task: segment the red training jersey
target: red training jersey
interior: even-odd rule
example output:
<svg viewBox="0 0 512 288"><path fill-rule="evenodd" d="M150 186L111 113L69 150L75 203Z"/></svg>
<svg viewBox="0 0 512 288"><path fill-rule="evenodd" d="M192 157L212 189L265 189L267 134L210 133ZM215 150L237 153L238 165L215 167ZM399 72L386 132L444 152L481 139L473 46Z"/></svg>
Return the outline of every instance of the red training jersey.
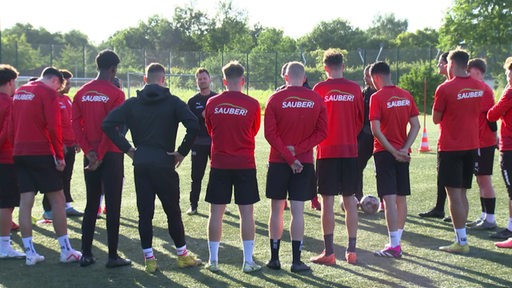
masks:
<svg viewBox="0 0 512 288"><path fill-rule="evenodd" d="M315 85L313 90L323 97L327 110L328 116L328 136L317 146L317 159L332 158L352 158L358 156L358 146L357 137L363 126L364 118L364 102L360 86L355 82L342 78L328 79Z"/></svg>
<svg viewBox="0 0 512 288"><path fill-rule="evenodd" d="M392 86L386 86L374 93L370 99L370 104L369 121L380 120L380 128L383 134L391 145L398 150L402 148L407 140L407 126L411 117L415 117L419 115L419 112L415 102L412 96L409 92L394 85ZM384 146L378 141L377 136L374 139L374 153L386 150Z"/></svg>
<svg viewBox="0 0 512 288"><path fill-rule="evenodd" d="M102 159L107 152L122 152L108 138L101 129L101 125L104 119L109 112L121 104L125 101L125 95L123 91L118 88L109 81L105 80L92 80L82 86L77 92L73 100L72 109L72 125L75 136L78 143L85 154L94 151L97 153L98 159Z"/></svg>
<svg viewBox="0 0 512 288"><path fill-rule="evenodd" d="M68 147L75 146L76 142L71 123L72 115L72 103L70 98L66 95L59 95L59 105L61 113L62 129L62 134L63 142L64 146Z"/></svg>
<svg viewBox="0 0 512 288"><path fill-rule="evenodd" d="M226 91L209 99L207 102L205 110L205 122L208 132L212 139L211 150L211 167L221 169L252 169L256 168L254 155L255 145L255 137L260 127L261 110L259 102L251 97L240 92L232 91Z"/></svg>
<svg viewBox="0 0 512 288"><path fill-rule="evenodd" d="M487 116L488 120L492 122L496 121L501 119L501 123L499 135L499 151L508 151L512 150L512 91L512 87L509 86L503 93L498 102L488 111Z"/></svg>
<svg viewBox="0 0 512 288"><path fill-rule="evenodd" d="M480 148L495 146L497 141L496 136L496 132L492 131L488 124L487 115L488 110L493 107L494 103L494 94L492 90L488 85L483 82L485 90L481 102L481 108L479 118L479 138Z"/></svg>
<svg viewBox="0 0 512 288"><path fill-rule="evenodd" d="M7 94L0 92L0 153L0 164L13 164L13 148L11 143L8 138L8 128L11 111L12 97Z"/></svg>
<svg viewBox="0 0 512 288"><path fill-rule="evenodd" d="M59 93L47 85L40 81L32 81L18 88L13 97L11 120L9 126L9 133L12 140L13 148L13 156L24 155L53 155L59 160L64 160L62 141L61 121L58 101Z"/></svg>
<svg viewBox="0 0 512 288"><path fill-rule="evenodd" d="M456 77L441 84L436 89L433 107L433 111L442 113L442 118L440 123L440 134L438 142L438 151L460 151L476 149L480 147L479 138L479 118L481 111L481 101L485 90L484 83L468 76L466 77Z"/></svg>
<svg viewBox="0 0 512 288"><path fill-rule="evenodd" d="M285 162L291 165L296 159L303 163L313 163L313 148L323 140L327 135L328 128L327 123L327 111L322 98L315 92L307 88L300 86L289 86L284 89L277 92L270 96L265 109L264 125L265 129L265 137L271 146L269 158L269 162L274 163L281 163ZM293 146L295 150L295 157L290 151L286 146Z"/></svg>

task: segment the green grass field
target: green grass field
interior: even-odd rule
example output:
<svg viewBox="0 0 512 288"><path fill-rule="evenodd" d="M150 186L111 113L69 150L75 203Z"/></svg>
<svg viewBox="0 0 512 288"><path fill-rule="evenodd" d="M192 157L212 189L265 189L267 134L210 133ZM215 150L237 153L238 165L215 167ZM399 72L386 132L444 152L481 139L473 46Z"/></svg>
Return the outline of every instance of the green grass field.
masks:
<svg viewBox="0 0 512 288"><path fill-rule="evenodd" d="M335 250L339 264L332 267L311 264L312 273L295 274L288 271L291 260L291 245L287 228L290 221L290 211L285 212L285 230L281 247L281 260L284 270L276 271L265 268L254 274L241 273L242 255L237 212L225 216L224 221L223 239L219 253L221 272L215 275L203 267L184 269L177 268L174 246L167 232L165 215L158 202L154 219L154 249L161 270L155 275L145 274L137 227L137 216L132 167L127 157L125 164L125 179L119 247L120 253L133 260L133 266L106 270L106 230L104 218L98 219L93 252L99 261L90 267L82 268L77 264L60 264L58 245L51 225L46 224L34 226L34 239L38 252L46 257L46 261L33 267L26 267L23 260L0 260L0 287L246 287L508 287L512 287L511 265L512 250L498 250L488 236L491 232L468 231L468 237L472 252L465 256L453 255L437 251L437 247L451 242L454 238L453 226L438 219L432 220L419 218L416 214L431 208L435 201L436 181L436 156L434 152L421 154L417 152L421 139L421 131L414 146L410 169L413 194L408 199L409 213L402 244L404 255L400 260L379 258L372 255L374 250L381 249L388 240L384 216L380 214L370 216L360 212L358 240L358 266L350 265L343 261L343 253L347 241L343 214L340 209L336 209ZM256 239L254 255L256 261L263 265L270 257L268 234L269 201L264 198L266 166L269 148L264 138L263 127L258 135L256 156L261 201L255 205ZM203 201L199 207L200 214L195 216L182 214L187 235L187 246L204 260L208 258L206 231L209 206ZM305 214L306 229L302 256L305 261L322 251L323 246L319 212L309 209L309 201ZM500 230L508 219L507 195L499 169L499 160L496 154L494 183L497 196L497 219ZM83 155L79 153L75 166L72 189L76 209L83 210L85 206L85 190L81 162ZM181 178L181 206L184 213L188 207L188 198L190 186L190 160L188 156L178 171ZM76 249L80 249L80 232L81 222L79 218L72 218L68 220L70 240ZM470 202L470 220L480 215L478 188L475 181L472 189L468 191ZM376 195L373 159L365 171L365 193ZM427 129L430 147L435 150L438 128L427 118ZM38 194L33 215L40 217L42 210L40 202L42 197ZM21 241L19 232L13 235L14 246L20 250ZM201 198L203 200L207 177L205 177ZM236 206L230 203L229 210L236 212Z"/></svg>

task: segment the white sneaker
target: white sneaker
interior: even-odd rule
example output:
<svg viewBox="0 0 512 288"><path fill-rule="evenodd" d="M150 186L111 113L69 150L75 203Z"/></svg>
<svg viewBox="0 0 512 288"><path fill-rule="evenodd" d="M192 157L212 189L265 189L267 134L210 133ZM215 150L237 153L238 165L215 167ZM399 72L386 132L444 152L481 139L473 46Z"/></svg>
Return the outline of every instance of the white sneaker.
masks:
<svg viewBox="0 0 512 288"><path fill-rule="evenodd" d="M10 247L5 251L0 251L0 259L21 259L25 258L26 254L16 250L15 250L11 247Z"/></svg>
<svg viewBox="0 0 512 288"><path fill-rule="evenodd" d="M60 257L60 262L62 263L66 263L79 262L82 255L82 253L73 249L69 250L71 251L61 252Z"/></svg>
<svg viewBox="0 0 512 288"><path fill-rule="evenodd" d="M38 263L39 262L43 262L45 259L45 257L36 253L33 254L27 255L26 256L26 265L31 266L32 266Z"/></svg>

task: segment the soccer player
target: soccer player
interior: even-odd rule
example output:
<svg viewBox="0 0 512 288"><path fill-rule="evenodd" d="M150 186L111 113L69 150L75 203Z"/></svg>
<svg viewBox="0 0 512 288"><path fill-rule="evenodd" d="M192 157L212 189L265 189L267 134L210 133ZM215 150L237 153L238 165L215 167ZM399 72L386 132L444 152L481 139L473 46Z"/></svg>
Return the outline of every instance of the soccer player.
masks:
<svg viewBox="0 0 512 288"><path fill-rule="evenodd" d="M218 93L210 90L211 80L210 75L207 69L203 68L197 69L195 74L196 84L200 91L198 93L188 100L188 106L189 108L197 118L199 122L199 130L193 142L191 150L191 176L190 207L186 213L189 215L193 215L197 214L198 203L200 195L202 180L204 176L207 163L210 156L211 144L211 139L204 123L203 111L205 110L207 100Z"/></svg>
<svg viewBox="0 0 512 288"><path fill-rule="evenodd" d="M363 96L364 100L364 120L363 127L357 138L358 142L358 183L357 190L355 196L360 201L363 197L363 172L369 160L373 154L373 149L374 137L371 131L370 123L369 118L369 107L371 96L377 91L373 85L372 79L369 71L371 65L368 65L363 69L365 86L362 91Z"/></svg>
<svg viewBox="0 0 512 288"><path fill-rule="evenodd" d="M25 258L25 254L13 249L11 245L11 236L10 234L12 226L12 213L15 207L19 206L20 195L18 189L13 157L13 148L8 139L8 125L10 117L12 101L12 97L16 89L16 80L18 76L18 71L12 66L5 64L0 64L0 259L13 258Z"/></svg>
<svg viewBox="0 0 512 288"><path fill-rule="evenodd" d="M65 263L79 261L81 253L72 249L67 233L67 223L65 211L65 199L63 191L62 174L66 164L63 151L58 89L62 86L64 79L60 71L52 67L47 67L42 72L41 76L38 80L30 82L18 88L13 97L11 120L9 126L9 132L13 147L13 153L20 193L20 208L19 215L22 238L26 254L26 265L32 265L45 260L44 256L38 254L34 247L32 237L32 211L35 195L38 191L47 195L52 208L53 224L61 250L60 261Z"/></svg>
<svg viewBox="0 0 512 288"><path fill-rule="evenodd" d="M110 50L104 50L99 52L96 58L98 73L97 78L81 86L74 98L72 108L72 125L75 136L84 154L84 175L86 187L87 201L82 224L82 251L83 255L79 263L83 268L96 262L92 252L92 245L101 193L104 191L106 207L108 211L106 219L108 240L108 260L106 264L107 268L131 265L131 261L120 257L117 252L118 247L122 186L124 169L123 154L108 138L101 129L101 123L109 112L124 102L125 98L124 92L115 86L112 81L116 75L117 67L120 62L118 55Z"/></svg>
<svg viewBox="0 0 512 288"><path fill-rule="evenodd" d="M444 208L447 196L445 188L443 184L439 182L439 176L437 182L437 194L436 203L434 207L428 211L419 213L419 217L430 218L442 218L446 222L451 222L450 216L445 217ZM447 67L448 59L447 61L448 52L443 52L439 57L437 67L438 69L438 73L445 76L447 82L448 78ZM437 169L439 169L439 159L437 159Z"/></svg>
<svg viewBox="0 0 512 288"><path fill-rule="evenodd" d="M374 146L374 157L376 172L378 194L384 201L386 223L388 228L389 242L384 249L374 252L375 256L400 258L402 256L401 241L407 214L407 203L406 196L410 195L409 167L411 147L420 129L418 117L419 112L413 98L409 92L398 87L393 84L389 65L384 62L377 62L371 65L370 72L374 86L379 90L371 97L369 118L371 122L371 129L375 137ZM408 132L407 125L411 125Z"/></svg>
<svg viewBox="0 0 512 288"><path fill-rule="evenodd" d="M449 51L447 70L450 79L437 87L433 107L433 122L440 125L440 134L438 142L438 153L439 163L438 176L439 180L445 187L449 202L450 213L456 237L456 241L450 245L438 247L442 251L453 253L469 253L469 248L465 226L469 209L466 190L471 188L472 180L479 143L479 117L481 109L481 100L485 90L484 83L470 77L467 73L468 53L460 49Z"/></svg>
<svg viewBox="0 0 512 288"><path fill-rule="evenodd" d="M481 109L479 117L479 150L478 161L476 162L475 173L480 192L480 200L482 211L480 217L474 221L466 225L468 228L478 230L490 230L497 228L495 217L496 195L492 183L492 176L494 160L494 155L497 142L496 134L497 126L496 122L491 122L487 120L487 112L494 104L494 94L492 90L488 85L484 85L485 89L481 102ZM471 77L484 83L484 77L487 65L484 59L476 58L468 61L468 72Z"/></svg>
<svg viewBox="0 0 512 288"><path fill-rule="evenodd" d="M504 240L504 241L495 243L496 246L502 248L512 248L512 183L509 176L512 175L512 115L511 111L512 107L512 57L508 57L505 62L503 67L504 67L508 82L499 101L488 111L487 117L489 121L494 121L501 120L499 143L500 157L500 164L503 177L509 196L509 219L506 228L491 235L492 238Z"/></svg>
<svg viewBox="0 0 512 288"><path fill-rule="evenodd" d="M304 66L299 62L289 62L285 75L286 87L270 96L266 106L264 122L265 130L265 137L271 146L267 176L266 191L266 197L271 199L271 210L269 220L269 231L271 254L271 258L266 266L272 269L279 270L281 266L279 258L279 250L281 238L283 231L283 214L287 193L291 204L291 215L290 232L291 236L293 261L291 267L291 272L298 272L310 270L308 266L301 261L301 254L304 232L304 202L312 199L315 194L315 180L313 160L313 148L327 136L327 114L325 105L322 98L316 93L302 86L305 78Z"/></svg>
<svg viewBox="0 0 512 288"><path fill-rule="evenodd" d="M255 263L252 256L254 247L255 227L253 205L260 200L259 196L254 155L255 143L255 138L260 126L261 109L258 101L240 91L245 83L244 72L244 67L236 61L231 61L222 68L223 76L223 82L227 91L215 96L208 100L205 111L205 121L209 134L212 138L211 167L205 200L210 204L210 211L207 230L208 232L209 260L207 267L210 271L215 272L219 271L218 262L218 253L222 232L222 222L225 206L231 202L233 186L235 201L239 208L241 236L243 244L244 262L242 268L243 272L248 273L260 270L261 266Z"/></svg>
<svg viewBox="0 0 512 288"><path fill-rule="evenodd" d="M354 196L357 190L358 179L357 174L357 165L358 147L357 136L362 129L364 118L364 106L362 92L358 84L343 77L344 68L343 55L335 49L329 49L324 52L323 60L324 66L328 79L317 84L313 88L324 100L327 108L328 118L328 136L317 146L317 162L318 192L321 196L321 219L324 242L324 250L320 255L310 258L313 263L328 265L336 265L336 258L334 252L334 230L335 226L334 203L335 195L342 194L345 211L345 220L348 237L348 243L345 254L346 261L351 264L357 264L356 242L358 223L357 198Z"/></svg>
<svg viewBox="0 0 512 288"><path fill-rule="evenodd" d="M169 233L175 244L178 257L178 267L182 268L200 265L201 261L187 251L184 228L179 203L179 176L175 170L189 152L195 135L199 129L197 119L182 100L170 93L169 88L165 87L165 67L158 63L152 63L147 66L144 79L146 83L142 90L137 92L137 97L131 98L109 113L103 122L102 127L106 134L120 150L127 154L133 159L135 184L139 217L138 229L145 261L145 272L155 273L158 267L152 248L153 228L152 220L155 206L155 195L159 198L166 213ZM179 148L175 151L176 136L179 122L183 123L187 131ZM130 130L135 149L129 143L122 132L116 128L120 126L125 126Z"/></svg>
<svg viewBox="0 0 512 288"><path fill-rule="evenodd" d="M66 94L70 91L71 83L70 79L74 76L71 72L65 69L60 70L64 78L64 84L59 91L59 107L61 112L62 130L62 137L64 148L64 152L66 165L63 172L63 189L66 200L66 214L68 217L81 216L84 214L75 209L71 204L73 201L71 194L71 182L76 153L79 148L75 139L71 124L72 102L70 98ZM43 214L43 218L47 220L52 220L51 207L46 195L45 193L42 204L44 210Z"/></svg>

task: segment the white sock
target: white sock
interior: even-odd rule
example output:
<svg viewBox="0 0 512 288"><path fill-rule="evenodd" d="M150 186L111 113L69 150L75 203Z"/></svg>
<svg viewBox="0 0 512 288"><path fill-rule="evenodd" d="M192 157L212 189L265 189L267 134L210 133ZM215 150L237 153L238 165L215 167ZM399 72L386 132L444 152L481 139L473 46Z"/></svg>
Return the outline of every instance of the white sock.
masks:
<svg viewBox="0 0 512 288"><path fill-rule="evenodd" d="M457 242L461 245L466 245L467 243L467 241L466 228L461 228L459 229L455 229L456 238Z"/></svg>
<svg viewBox="0 0 512 288"><path fill-rule="evenodd" d="M209 263L217 263L218 261L218 254L220 243L221 242L213 241L208 241L209 255Z"/></svg>
<svg viewBox="0 0 512 288"><path fill-rule="evenodd" d="M11 237L9 236L0 236L0 251L7 251L10 247L11 249L10 241Z"/></svg>
<svg viewBox="0 0 512 288"><path fill-rule="evenodd" d="M181 247L177 247L176 249L178 257L179 256L187 256L188 253L186 245L185 245Z"/></svg>
<svg viewBox="0 0 512 288"><path fill-rule="evenodd" d="M37 253L34 247L32 238L31 236L29 237L22 238L23 245L25 250L25 253L28 255L32 254L37 254Z"/></svg>
<svg viewBox="0 0 512 288"><path fill-rule="evenodd" d="M487 213L485 212L481 212L481 214L480 219L484 220L487 219Z"/></svg>
<svg viewBox="0 0 512 288"><path fill-rule="evenodd" d="M512 218L509 218L508 224L507 225L507 229L510 231L512 231Z"/></svg>
<svg viewBox="0 0 512 288"><path fill-rule="evenodd" d="M253 261L253 254L254 244L254 240L243 240L243 249L244 261L250 263L254 262Z"/></svg>
<svg viewBox="0 0 512 288"><path fill-rule="evenodd" d="M495 215L493 214L486 214L485 222L486 221L492 223L493 223L497 220L495 220Z"/></svg>
<svg viewBox="0 0 512 288"><path fill-rule="evenodd" d="M100 197L99 206L99 208L101 208L104 197L104 195L103 193Z"/></svg>
<svg viewBox="0 0 512 288"><path fill-rule="evenodd" d="M66 202L65 208L67 209L72 207L71 202Z"/></svg>
<svg viewBox="0 0 512 288"><path fill-rule="evenodd" d="M147 259L149 259L154 258L153 249L151 248L145 248L147 249L143 249L144 258Z"/></svg>
<svg viewBox="0 0 512 288"><path fill-rule="evenodd" d="M72 249L71 245L69 241L68 235L65 235L58 237L58 241L61 249L61 252L70 252Z"/></svg>
<svg viewBox="0 0 512 288"><path fill-rule="evenodd" d="M404 229L399 229L396 231L400 234L398 235L399 237L399 244L401 244L402 235L404 231Z"/></svg>
<svg viewBox="0 0 512 288"><path fill-rule="evenodd" d="M396 247L400 245L399 232L397 231L393 231L388 233L389 234L390 244L391 248L392 248Z"/></svg>

